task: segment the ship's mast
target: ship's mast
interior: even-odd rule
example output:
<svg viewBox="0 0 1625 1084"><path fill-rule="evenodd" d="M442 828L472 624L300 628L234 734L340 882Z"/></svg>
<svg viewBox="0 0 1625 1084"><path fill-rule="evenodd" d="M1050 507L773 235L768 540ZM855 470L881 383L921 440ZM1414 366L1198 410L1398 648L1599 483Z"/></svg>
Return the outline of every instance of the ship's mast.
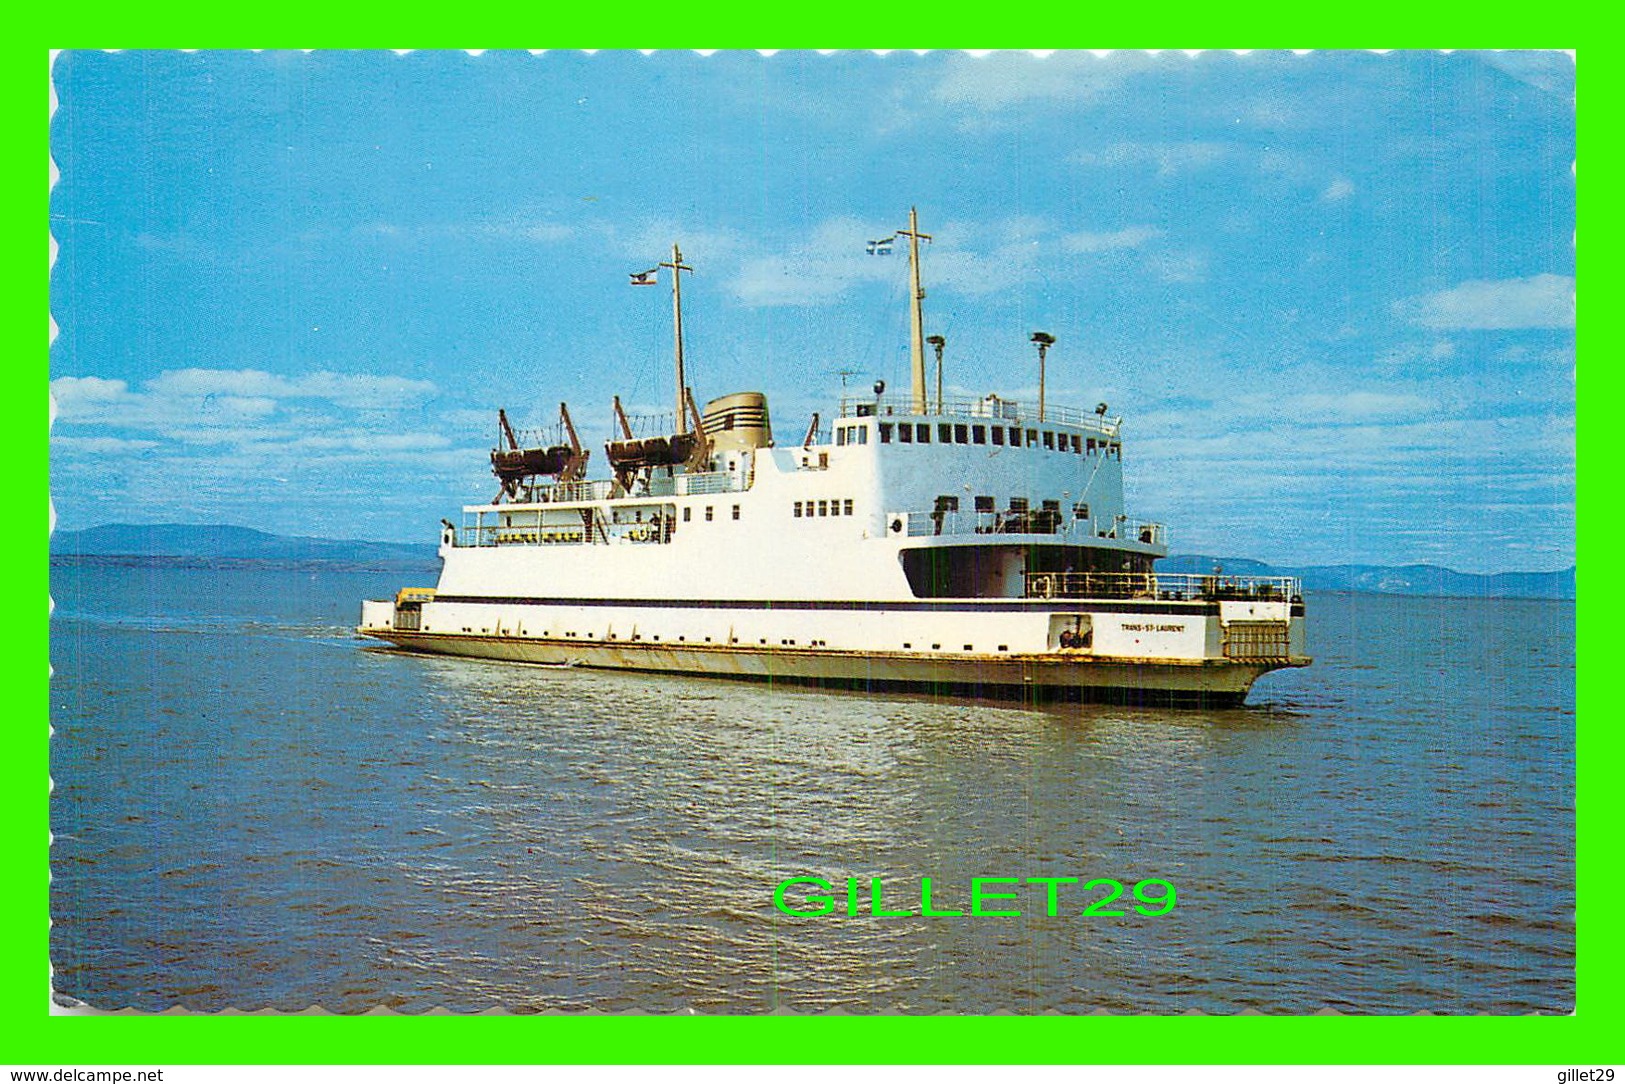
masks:
<svg viewBox="0 0 1625 1084"><path fill-rule="evenodd" d="M692 268L684 264L679 247L674 242L671 262L661 262L658 266L672 269L675 355L675 424L677 434L686 434L688 430L686 412L686 388L684 366L683 337L680 284L682 271L692 272Z"/></svg>
<svg viewBox="0 0 1625 1084"><path fill-rule="evenodd" d="M911 309L911 393L913 414L924 414L928 412L924 350L923 317L922 302L925 296L921 283L919 253L919 242L922 238L928 241L932 238L918 231L916 209L911 206L909 228L897 234L910 237Z"/></svg>

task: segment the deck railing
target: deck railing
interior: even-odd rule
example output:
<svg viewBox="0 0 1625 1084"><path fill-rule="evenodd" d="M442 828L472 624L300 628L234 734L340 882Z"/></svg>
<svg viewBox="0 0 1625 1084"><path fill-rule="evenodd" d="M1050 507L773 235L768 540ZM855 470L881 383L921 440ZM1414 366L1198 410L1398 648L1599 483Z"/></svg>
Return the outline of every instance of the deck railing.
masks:
<svg viewBox="0 0 1625 1084"><path fill-rule="evenodd" d="M1301 583L1298 577L1272 576L1235 576L1219 574L1096 572L1030 572L1025 574L1025 598L1136 598L1177 601L1249 600L1254 601L1289 601L1301 598Z"/></svg>
<svg viewBox="0 0 1625 1084"><path fill-rule="evenodd" d="M844 397L840 400L839 417L919 418L948 417L972 419L1012 425L1037 426L1047 423L1067 425L1114 437L1118 435L1120 419L1109 418L1099 413L1066 406L1046 405L1043 420L1039 421L1036 406L992 396L976 399L945 399L939 409L930 397L924 415L915 414L911 398L892 394L888 396Z"/></svg>
<svg viewBox="0 0 1625 1084"><path fill-rule="evenodd" d="M1079 544L1096 539L1126 540L1160 547L1166 543L1165 527L1159 523L1126 519L1079 519L1072 511L1040 508L1023 511L1008 510L999 512L917 511L893 513L887 526L896 534L905 534L909 537L1025 534L1054 535Z"/></svg>

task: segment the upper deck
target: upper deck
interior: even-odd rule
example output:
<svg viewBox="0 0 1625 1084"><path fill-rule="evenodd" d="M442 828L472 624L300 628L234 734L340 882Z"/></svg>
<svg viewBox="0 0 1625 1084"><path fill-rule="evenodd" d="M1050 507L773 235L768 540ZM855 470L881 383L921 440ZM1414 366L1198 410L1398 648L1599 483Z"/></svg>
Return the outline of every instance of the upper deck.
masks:
<svg viewBox="0 0 1625 1084"><path fill-rule="evenodd" d="M843 397L839 404L839 419L857 418L962 419L991 425L1024 426L1050 425L1071 429L1111 441L1118 440L1122 418L1107 418L1105 404L1101 404L1092 412L1066 406L1046 405L1041 413L1036 406L1025 406L1018 401L992 394L979 398L956 398L930 404L923 413L915 411L910 399L900 396Z"/></svg>

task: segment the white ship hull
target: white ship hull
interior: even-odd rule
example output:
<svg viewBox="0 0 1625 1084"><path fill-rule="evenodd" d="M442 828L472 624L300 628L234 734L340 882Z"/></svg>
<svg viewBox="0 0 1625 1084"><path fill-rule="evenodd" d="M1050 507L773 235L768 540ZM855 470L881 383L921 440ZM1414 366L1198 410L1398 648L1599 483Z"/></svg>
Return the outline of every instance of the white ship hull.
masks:
<svg viewBox="0 0 1625 1084"><path fill-rule="evenodd" d="M544 603L435 600L428 612L431 628L399 628L392 603L371 603L358 631L406 650L517 662L714 677L873 691L913 691L939 695L1214 706L1239 705L1258 676L1275 669L1303 665L1301 607L1290 617L1288 603L1245 604L1253 612L1264 606L1282 618L1279 635L1266 642L1237 640L1232 630L1259 627L1256 613L1235 613L1236 603L1105 603L1065 606L1010 603L989 606L853 604L837 609L782 604L750 607ZM1055 630L1083 625L1093 630L1089 649L1059 647Z"/></svg>

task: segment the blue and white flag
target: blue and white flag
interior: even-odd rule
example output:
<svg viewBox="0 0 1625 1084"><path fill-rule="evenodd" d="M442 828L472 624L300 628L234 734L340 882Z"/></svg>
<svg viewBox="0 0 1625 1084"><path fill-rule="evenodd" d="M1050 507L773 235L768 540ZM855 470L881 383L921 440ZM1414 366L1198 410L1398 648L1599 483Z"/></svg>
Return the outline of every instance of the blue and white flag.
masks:
<svg viewBox="0 0 1625 1084"><path fill-rule="evenodd" d="M867 243L866 250L869 255L887 255L891 254L896 235L880 240L871 240Z"/></svg>
<svg viewBox="0 0 1625 1084"><path fill-rule="evenodd" d="M657 268L637 273L631 273L630 277L631 281L631 285L637 286L648 285L657 285L658 271L658 266Z"/></svg>

